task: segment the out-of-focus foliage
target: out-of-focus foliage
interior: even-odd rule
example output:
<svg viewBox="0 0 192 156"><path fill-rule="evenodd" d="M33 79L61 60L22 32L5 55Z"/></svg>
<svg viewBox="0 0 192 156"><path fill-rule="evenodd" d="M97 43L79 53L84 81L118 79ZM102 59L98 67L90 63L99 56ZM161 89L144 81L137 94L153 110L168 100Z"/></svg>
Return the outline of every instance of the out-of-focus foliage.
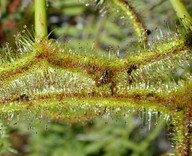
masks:
<svg viewBox="0 0 192 156"><path fill-rule="evenodd" d="M162 154L166 150L170 148L165 142L161 142L165 139L163 135L162 131L165 125L164 119L160 117L155 119L154 115L154 121L152 124L153 129L149 130L149 125L147 125L148 118L146 113L146 121L143 121L143 119L137 117L139 112L135 113L128 113L130 114L114 115L105 115L101 118L99 118L87 123L70 125L66 124L61 124L54 122L48 122L43 119L39 121L35 121L31 122L32 119L30 118L25 122L16 124L11 128L19 130L20 134L28 135L28 147L25 152L29 156L35 156L39 155L44 156L59 156L57 155L66 156L70 155L73 156L124 156L131 155L150 156ZM162 144L166 144L167 148L161 148ZM159 143L158 140L162 140ZM154 123L157 122L157 125ZM162 133L160 137L160 133Z"/></svg>
<svg viewBox="0 0 192 156"><path fill-rule="evenodd" d="M120 27L118 27L117 23L111 22L109 18L107 19L103 13L99 13L99 10L93 7L87 7L86 4L78 3L74 3L71 5L73 1L65 1L63 2L57 1L57 3L52 3L53 7L52 11L50 8L50 14L49 20L52 31L53 29L53 33L57 36L59 41L70 42L69 47L71 50L78 51L78 53L84 53L96 56L100 56L102 55L108 57L111 51L111 56L115 56L114 51L120 50L118 51L124 50L127 45L128 41L122 42L127 38L128 34L128 29L124 29ZM59 7L60 10L58 10L58 5ZM57 12L59 12L59 17ZM73 14L70 12L73 11ZM56 9L58 11L54 11Z"/></svg>
<svg viewBox="0 0 192 156"><path fill-rule="evenodd" d="M14 44L13 35L17 33L18 31L22 31L23 27L23 25L32 25L33 21L33 7L31 7L31 0L25 0L27 1L21 0L1 0L0 3L0 45L6 42L8 42L13 46Z"/></svg>
<svg viewBox="0 0 192 156"><path fill-rule="evenodd" d="M17 153L15 152L17 151L10 147L12 146L10 141L9 139L9 135L7 129L1 120L0 121L0 154L8 153L12 152L10 153Z"/></svg>

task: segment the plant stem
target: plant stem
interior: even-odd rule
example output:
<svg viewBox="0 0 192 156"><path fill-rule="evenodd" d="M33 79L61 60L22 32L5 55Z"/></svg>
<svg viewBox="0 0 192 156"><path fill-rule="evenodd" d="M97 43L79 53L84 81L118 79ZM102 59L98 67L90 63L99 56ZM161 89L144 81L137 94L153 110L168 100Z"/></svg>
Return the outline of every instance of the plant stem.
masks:
<svg viewBox="0 0 192 156"><path fill-rule="evenodd" d="M46 0L35 0L35 34L37 39L40 39L47 36L48 35L47 26L47 22L46 7Z"/></svg>
<svg viewBox="0 0 192 156"><path fill-rule="evenodd" d="M190 15L182 2L182 0L170 0L171 3L173 7L177 14L177 16L180 20L181 18L181 21L185 28L188 29L192 30L192 26L191 25L192 21L192 17Z"/></svg>
<svg viewBox="0 0 192 156"><path fill-rule="evenodd" d="M148 36L146 27L144 25L139 17L139 16L134 9L130 4L131 3L124 0L114 0L112 1L116 4L115 5L119 6L124 13L129 17L131 23L133 24L134 28L134 29L136 33L140 39L140 40L142 43L146 43L147 41Z"/></svg>

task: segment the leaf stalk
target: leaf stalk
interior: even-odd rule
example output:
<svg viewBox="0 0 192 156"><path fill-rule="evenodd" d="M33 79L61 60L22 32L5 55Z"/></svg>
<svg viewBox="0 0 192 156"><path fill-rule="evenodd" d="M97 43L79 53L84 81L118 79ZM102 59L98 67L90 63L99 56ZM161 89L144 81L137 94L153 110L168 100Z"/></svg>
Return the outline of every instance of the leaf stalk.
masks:
<svg viewBox="0 0 192 156"><path fill-rule="evenodd" d="M40 39L46 37L48 35L47 26L47 20L46 5L46 0L35 0L35 33L36 39Z"/></svg>

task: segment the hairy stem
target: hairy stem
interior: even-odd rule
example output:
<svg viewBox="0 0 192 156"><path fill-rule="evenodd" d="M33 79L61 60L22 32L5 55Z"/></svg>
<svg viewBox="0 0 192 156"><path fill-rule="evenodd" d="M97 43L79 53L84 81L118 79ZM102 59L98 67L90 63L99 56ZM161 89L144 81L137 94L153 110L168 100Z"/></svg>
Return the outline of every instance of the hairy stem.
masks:
<svg viewBox="0 0 192 156"><path fill-rule="evenodd" d="M146 27L144 25L138 15L135 11L133 7L129 4L129 2L122 0L113 0L116 5L120 7L122 11L126 13L129 17L129 18L134 26L134 29L137 35L141 40L143 42L144 40L144 43L147 42L147 38L148 36Z"/></svg>
<svg viewBox="0 0 192 156"><path fill-rule="evenodd" d="M182 2L182 0L170 0L171 3L173 7L176 12L178 18L182 20L181 21L185 28L188 29L192 30L192 25L191 27L192 22L192 18L188 12L186 8Z"/></svg>
<svg viewBox="0 0 192 156"><path fill-rule="evenodd" d="M47 26L46 8L46 0L35 0L35 34L37 39L39 39L47 36L48 35Z"/></svg>

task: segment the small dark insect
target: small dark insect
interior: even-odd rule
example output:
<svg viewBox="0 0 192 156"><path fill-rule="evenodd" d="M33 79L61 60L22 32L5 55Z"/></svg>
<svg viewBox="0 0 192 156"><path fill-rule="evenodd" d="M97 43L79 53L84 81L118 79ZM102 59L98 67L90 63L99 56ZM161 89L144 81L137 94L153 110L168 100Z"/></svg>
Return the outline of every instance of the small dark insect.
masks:
<svg viewBox="0 0 192 156"><path fill-rule="evenodd" d="M137 69L139 67L137 65L133 64L131 65L130 66L127 71L128 75L131 75L132 71Z"/></svg>
<svg viewBox="0 0 192 156"><path fill-rule="evenodd" d="M116 86L114 82L111 82L110 91L111 89L111 94L112 96L116 94L117 90L118 89L114 86Z"/></svg>
<svg viewBox="0 0 192 156"><path fill-rule="evenodd" d="M150 93L149 93L145 96L149 98L154 97L154 95Z"/></svg>
<svg viewBox="0 0 192 156"><path fill-rule="evenodd" d="M132 71L137 69L139 67L137 65L133 64L131 65L130 65L127 71L128 75L128 79L127 83L130 84L134 83L133 82L133 76L131 75Z"/></svg>
<svg viewBox="0 0 192 156"><path fill-rule="evenodd" d="M146 31L147 35L150 35L152 33L149 29Z"/></svg>
<svg viewBox="0 0 192 156"><path fill-rule="evenodd" d="M29 96L26 94L21 94L23 95L19 95L21 96L16 99L16 100L21 101L29 101Z"/></svg>
<svg viewBox="0 0 192 156"><path fill-rule="evenodd" d="M106 84L111 82L112 75L111 71L107 70L103 72L99 80L98 81L99 84Z"/></svg>
<svg viewBox="0 0 192 156"><path fill-rule="evenodd" d="M111 94L112 96L115 95L115 94L117 90L118 89L114 86L116 86L114 82L112 80L112 72L109 70L105 70L102 74L98 81L97 82L97 87L101 86L103 84L110 84L108 83L112 84L110 86Z"/></svg>
<svg viewBox="0 0 192 156"><path fill-rule="evenodd" d="M133 82L133 80L132 79L128 79L127 83L130 84L134 83Z"/></svg>
<svg viewBox="0 0 192 156"><path fill-rule="evenodd" d="M179 112L183 110L181 107L177 107L176 110L177 108L177 112Z"/></svg>

